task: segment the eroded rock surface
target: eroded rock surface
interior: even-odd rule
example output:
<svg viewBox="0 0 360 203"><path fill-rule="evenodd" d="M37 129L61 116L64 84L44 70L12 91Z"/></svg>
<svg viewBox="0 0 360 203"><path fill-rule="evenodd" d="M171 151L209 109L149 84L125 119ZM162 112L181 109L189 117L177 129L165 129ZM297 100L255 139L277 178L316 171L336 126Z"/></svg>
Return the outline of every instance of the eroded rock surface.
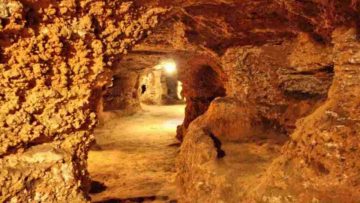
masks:
<svg viewBox="0 0 360 203"><path fill-rule="evenodd" d="M334 31L331 45L320 44L305 35L300 35L295 39L278 44L269 44L258 46L235 48L228 50L223 59L225 71L228 75L227 96L213 101L206 112L191 123L184 140L178 160L178 171L179 186L184 195L179 198L185 202L197 201L202 202L304 202L324 202L335 201L356 202L360 199L359 194L357 157L358 114L359 98L356 94L358 89L358 45L355 29L341 28ZM280 154L279 148L284 141L281 137L282 133L291 134L290 140L282 149ZM253 157L245 151L256 148L259 160L253 162ZM252 169L238 165L237 161L242 164L252 163ZM246 150L239 154L234 150L243 146ZM236 173L249 174L245 179ZM237 157L230 162L226 161L230 155L230 159ZM232 149L229 145L237 146Z"/></svg>
<svg viewBox="0 0 360 203"><path fill-rule="evenodd" d="M123 54L151 28L157 24L158 15L166 10L157 8L140 10L130 2L98 1L77 1L73 0L59 1L4 1L0 2L1 11L0 42L1 47L0 64L0 147L1 164L0 181L1 188L0 201L16 200L21 201L43 201L47 202L72 200L85 201L87 192L87 179L86 162L88 146L93 139L92 130L96 122L95 107L97 100L95 90L101 88L107 81L105 69L110 68L113 62ZM34 154L33 160L27 159L30 147ZM59 155L50 152L59 150ZM35 159L40 152L41 158ZM45 147L49 151L42 152Z"/></svg>
<svg viewBox="0 0 360 203"><path fill-rule="evenodd" d="M262 46L256 46L236 47L229 49L223 58L224 69L230 82L226 83L227 95L256 108L259 119L265 122L269 122L280 130L290 133L294 130L296 120L307 115L313 111L326 100L328 91L332 83L333 75L332 46L319 44L314 41L306 34L301 34L296 39L289 41L285 41L280 44L269 44Z"/></svg>
<svg viewBox="0 0 360 203"><path fill-rule="evenodd" d="M179 158L179 178L182 182L180 200L187 202L233 202L246 201L283 202L318 201L322 202L341 201L343 196L350 196L346 201L355 202L359 200L358 152L359 118L359 50L358 34L360 1L318 0L301 1L291 0L220 0L160 0L108 1L65 0L61 1L1 0L0 5L0 167L0 201L69 201L85 201L88 184L86 168L87 150L93 139L92 132L96 122L95 112L97 100L103 96L102 88L112 78L111 67L122 79L129 77L128 86L136 86L135 76L128 75L130 71L140 72L150 68L163 58L175 58L179 65L179 79L184 83L184 95L188 101L184 125L179 128L179 139L185 138ZM129 102L138 103L128 93L113 91L114 107ZM146 7L158 6L171 8L151 36L149 30L159 23L158 16L166 10ZM129 56L119 59L145 35L149 35ZM242 171L247 175L252 165L255 169L248 179L240 174L233 178L233 172ZM280 153L279 148L288 135L289 141ZM48 185L59 185L56 190ZM127 91L121 87L114 90ZM235 178L234 184L228 184Z"/></svg>
<svg viewBox="0 0 360 203"><path fill-rule="evenodd" d="M286 195L293 201L311 201L314 199L321 202L336 201L356 202L360 199L359 188L359 177L358 173L359 167L357 163L358 151L359 120L360 116L359 111L359 100L358 96L359 86L359 70L358 57L359 43L356 39L355 29L341 28L333 32L335 75L334 82L329 92L329 98L326 103L309 116L298 122L297 128L291 137L291 141L284 147L282 156L272 164L259 188L254 189L255 194L271 199L277 197L283 200ZM303 173L295 172L299 170Z"/></svg>

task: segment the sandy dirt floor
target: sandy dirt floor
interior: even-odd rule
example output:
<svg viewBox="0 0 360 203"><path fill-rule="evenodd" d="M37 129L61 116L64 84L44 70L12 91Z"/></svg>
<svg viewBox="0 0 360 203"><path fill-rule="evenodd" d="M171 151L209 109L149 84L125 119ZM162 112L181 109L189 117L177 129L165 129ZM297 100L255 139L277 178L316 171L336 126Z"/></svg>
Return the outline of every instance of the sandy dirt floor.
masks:
<svg viewBox="0 0 360 203"><path fill-rule="evenodd" d="M125 117L115 116L95 131L96 145L89 153L88 170L93 181L92 196L92 202L176 202L175 183L175 161L179 148L178 142L175 138L176 126L182 123L184 115L185 105L159 106L154 106L142 105L143 111L134 115Z"/></svg>

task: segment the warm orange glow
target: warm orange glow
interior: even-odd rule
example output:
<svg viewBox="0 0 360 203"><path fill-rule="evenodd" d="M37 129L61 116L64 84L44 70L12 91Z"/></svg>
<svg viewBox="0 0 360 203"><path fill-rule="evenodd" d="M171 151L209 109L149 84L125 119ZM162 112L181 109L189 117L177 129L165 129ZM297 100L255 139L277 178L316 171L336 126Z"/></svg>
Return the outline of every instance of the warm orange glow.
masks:
<svg viewBox="0 0 360 203"><path fill-rule="evenodd" d="M177 72L177 66L176 62L172 59L166 59L168 60L164 60L159 63L159 64L154 67L155 70L164 70L166 74L171 75L172 75Z"/></svg>
<svg viewBox="0 0 360 203"><path fill-rule="evenodd" d="M165 73L172 74L176 72L176 66L175 62L166 62L163 67L165 68L163 69L167 72Z"/></svg>

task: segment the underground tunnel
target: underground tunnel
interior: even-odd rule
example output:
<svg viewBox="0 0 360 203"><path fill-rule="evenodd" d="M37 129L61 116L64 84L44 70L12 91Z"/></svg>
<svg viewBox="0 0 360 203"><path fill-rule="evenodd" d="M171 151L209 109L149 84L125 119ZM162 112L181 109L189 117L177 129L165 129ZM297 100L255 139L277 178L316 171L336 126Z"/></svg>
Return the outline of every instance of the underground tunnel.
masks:
<svg viewBox="0 0 360 203"><path fill-rule="evenodd" d="M0 0L0 202L56 202L133 203L137 202L184 203L220 203L258 202L271 203L305 202L320 203L360 203L360 31L360 0L354 0L135 0Z"/></svg>

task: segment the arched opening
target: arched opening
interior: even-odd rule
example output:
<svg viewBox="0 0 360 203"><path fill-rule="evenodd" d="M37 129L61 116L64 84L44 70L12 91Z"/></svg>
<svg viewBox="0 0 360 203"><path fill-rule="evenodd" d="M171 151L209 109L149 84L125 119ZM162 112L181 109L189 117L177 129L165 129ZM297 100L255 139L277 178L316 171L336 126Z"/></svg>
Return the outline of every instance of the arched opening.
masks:
<svg viewBox="0 0 360 203"><path fill-rule="evenodd" d="M131 74L122 72L114 76L112 85L107 89L103 99L104 110L100 115L102 122L95 131L96 142L89 154L89 172L93 182L92 201L136 201L141 200L172 201L177 198L174 190L175 166L175 159L180 144L176 138L176 129L184 120L185 101L183 101L181 84L178 79L178 70L174 70L174 66L163 64L160 60L158 65ZM132 113L127 110L133 108Z"/></svg>
<svg viewBox="0 0 360 203"><path fill-rule="evenodd" d="M145 84L144 84L142 85L141 86L141 94L144 94L145 93L147 89Z"/></svg>
<svg viewBox="0 0 360 203"><path fill-rule="evenodd" d="M218 69L216 70L208 64L202 64L195 67L183 77L183 94L186 99L186 104L185 117L184 121L182 125L178 127L177 134L177 139L182 140L187 128L188 128L190 123L198 117L206 112L210 104L214 99L218 97L222 97L226 95L224 84L225 81L223 73Z"/></svg>
<svg viewBox="0 0 360 203"><path fill-rule="evenodd" d="M137 93L136 97L120 97L128 101L124 103L137 103L141 110L125 115L120 105L117 109L107 109L105 114L110 114L104 124L98 127L95 132L97 144L89 153L89 170L91 178L96 182L95 187L105 185L105 190L91 195L94 200L101 201L111 198L111 194L116 194L119 201L125 200L131 197L144 198L153 197L157 199L166 198L170 200L176 199L174 192L175 159L182 137L191 122L206 112L211 102L218 97L226 96L225 85L226 79L225 75L220 67L207 59L200 60L196 59L196 63L181 61L175 71L173 65L164 65L162 60L157 66L131 75L122 73L115 77L112 86L104 98L105 103L111 98L131 92ZM126 173L129 177L118 176L117 173ZM191 69L184 68L189 64L193 64ZM135 188L131 189L130 185L134 185ZM105 168L100 172L98 168ZM215 136L213 140L219 140ZM221 146L220 141L217 146ZM136 167L136 171L131 170ZM168 177L172 177L170 182Z"/></svg>
<svg viewBox="0 0 360 203"><path fill-rule="evenodd" d="M346 1L333 0L281 1L196 1L176 0L79 1L73 0L46 1L2 0L0 7L0 202L200 202L360 202L359 150L360 136L360 80L359 33L360 5L358 0Z"/></svg>

